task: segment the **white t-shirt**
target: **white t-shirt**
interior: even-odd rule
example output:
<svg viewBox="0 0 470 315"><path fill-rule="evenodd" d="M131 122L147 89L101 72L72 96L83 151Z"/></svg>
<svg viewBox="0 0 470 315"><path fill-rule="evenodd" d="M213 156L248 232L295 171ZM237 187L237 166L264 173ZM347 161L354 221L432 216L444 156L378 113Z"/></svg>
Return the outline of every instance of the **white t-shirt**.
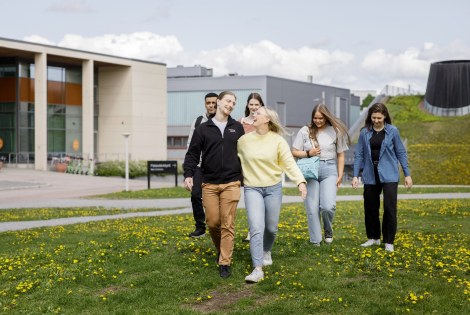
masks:
<svg viewBox="0 0 470 315"><path fill-rule="evenodd" d="M223 138L224 131L227 124L227 121L223 122L218 121L214 116L212 120L214 124L218 127L221 132Z"/></svg>
<svg viewBox="0 0 470 315"><path fill-rule="evenodd" d="M320 157L321 160L325 160L336 159L338 154L348 150L347 137L340 134L340 130L337 135L333 126L329 125L323 129L318 131L317 138L319 146L321 150ZM299 130L299 131L292 145L294 149L303 151L312 149L313 145L313 140L309 136L309 129L306 125Z"/></svg>

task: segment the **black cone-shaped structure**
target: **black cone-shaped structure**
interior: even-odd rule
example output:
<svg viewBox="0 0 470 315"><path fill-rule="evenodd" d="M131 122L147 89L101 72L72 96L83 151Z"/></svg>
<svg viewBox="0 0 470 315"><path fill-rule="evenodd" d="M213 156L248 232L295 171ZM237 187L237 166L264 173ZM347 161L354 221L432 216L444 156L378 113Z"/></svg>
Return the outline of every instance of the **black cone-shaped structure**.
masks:
<svg viewBox="0 0 470 315"><path fill-rule="evenodd" d="M425 107L431 114L442 116L460 116L470 114L470 60L455 60L453 61L444 61L432 63L430 69L425 97Z"/></svg>

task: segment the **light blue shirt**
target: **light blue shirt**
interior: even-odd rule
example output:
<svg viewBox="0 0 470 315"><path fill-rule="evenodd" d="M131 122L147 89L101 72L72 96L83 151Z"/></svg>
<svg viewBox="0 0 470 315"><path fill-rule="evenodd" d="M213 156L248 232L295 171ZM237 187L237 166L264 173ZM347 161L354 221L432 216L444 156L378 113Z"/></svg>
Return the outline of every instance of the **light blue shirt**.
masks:
<svg viewBox="0 0 470 315"><path fill-rule="evenodd" d="M379 176L381 183L386 183L399 182L399 174L398 163L400 163L405 176L410 176L407 154L406 150L400 138L398 129L394 126L389 124L385 124L385 137L382 143L379 157L378 168ZM364 184L371 185L375 185L374 167L371 155L370 140L373 133L372 129L363 128L360 133L354 156L354 169L353 176L358 177L361 170L362 170L362 180Z"/></svg>

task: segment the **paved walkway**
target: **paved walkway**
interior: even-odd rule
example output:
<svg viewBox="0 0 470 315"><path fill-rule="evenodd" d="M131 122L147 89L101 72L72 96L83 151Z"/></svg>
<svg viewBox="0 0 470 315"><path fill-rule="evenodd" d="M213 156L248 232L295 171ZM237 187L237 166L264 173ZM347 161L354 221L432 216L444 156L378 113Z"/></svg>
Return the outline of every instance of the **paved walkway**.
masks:
<svg viewBox="0 0 470 315"><path fill-rule="evenodd" d="M39 171L34 170L4 167L0 172L0 209L26 208L65 207L103 207L107 208L136 209L143 208L152 209L168 209L181 208L177 210L167 210L129 213L113 215L64 218L49 220L0 222L0 232L26 229L47 226L63 225L110 219L191 213L191 204L189 198L170 199L109 200L99 199L86 199L87 196L123 191L125 187L125 180L121 178L109 178ZM445 199L470 198L470 193L415 194L409 193L400 195L398 199ZM174 177L152 177L151 188L174 187ZM138 190L147 189L147 178L129 180L129 190ZM283 203L301 202L300 196L283 196ZM337 201L362 200L362 196L338 196ZM238 207L244 208L243 195ZM182 183L181 177L177 182Z"/></svg>

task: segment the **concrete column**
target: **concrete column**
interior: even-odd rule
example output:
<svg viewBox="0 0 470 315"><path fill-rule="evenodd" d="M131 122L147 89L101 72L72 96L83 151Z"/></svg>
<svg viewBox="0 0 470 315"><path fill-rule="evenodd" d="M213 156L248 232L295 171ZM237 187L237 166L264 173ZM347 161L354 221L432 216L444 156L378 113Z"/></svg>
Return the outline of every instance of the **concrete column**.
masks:
<svg viewBox="0 0 470 315"><path fill-rule="evenodd" d="M94 60L84 60L82 63L82 154L85 159L93 159L94 155L94 94L93 96L94 88L94 70L93 72L94 64Z"/></svg>
<svg viewBox="0 0 470 315"><path fill-rule="evenodd" d="M37 53L35 56L35 76L34 81L35 93L34 97L35 115L35 169L40 170L47 170L47 96L47 53Z"/></svg>

